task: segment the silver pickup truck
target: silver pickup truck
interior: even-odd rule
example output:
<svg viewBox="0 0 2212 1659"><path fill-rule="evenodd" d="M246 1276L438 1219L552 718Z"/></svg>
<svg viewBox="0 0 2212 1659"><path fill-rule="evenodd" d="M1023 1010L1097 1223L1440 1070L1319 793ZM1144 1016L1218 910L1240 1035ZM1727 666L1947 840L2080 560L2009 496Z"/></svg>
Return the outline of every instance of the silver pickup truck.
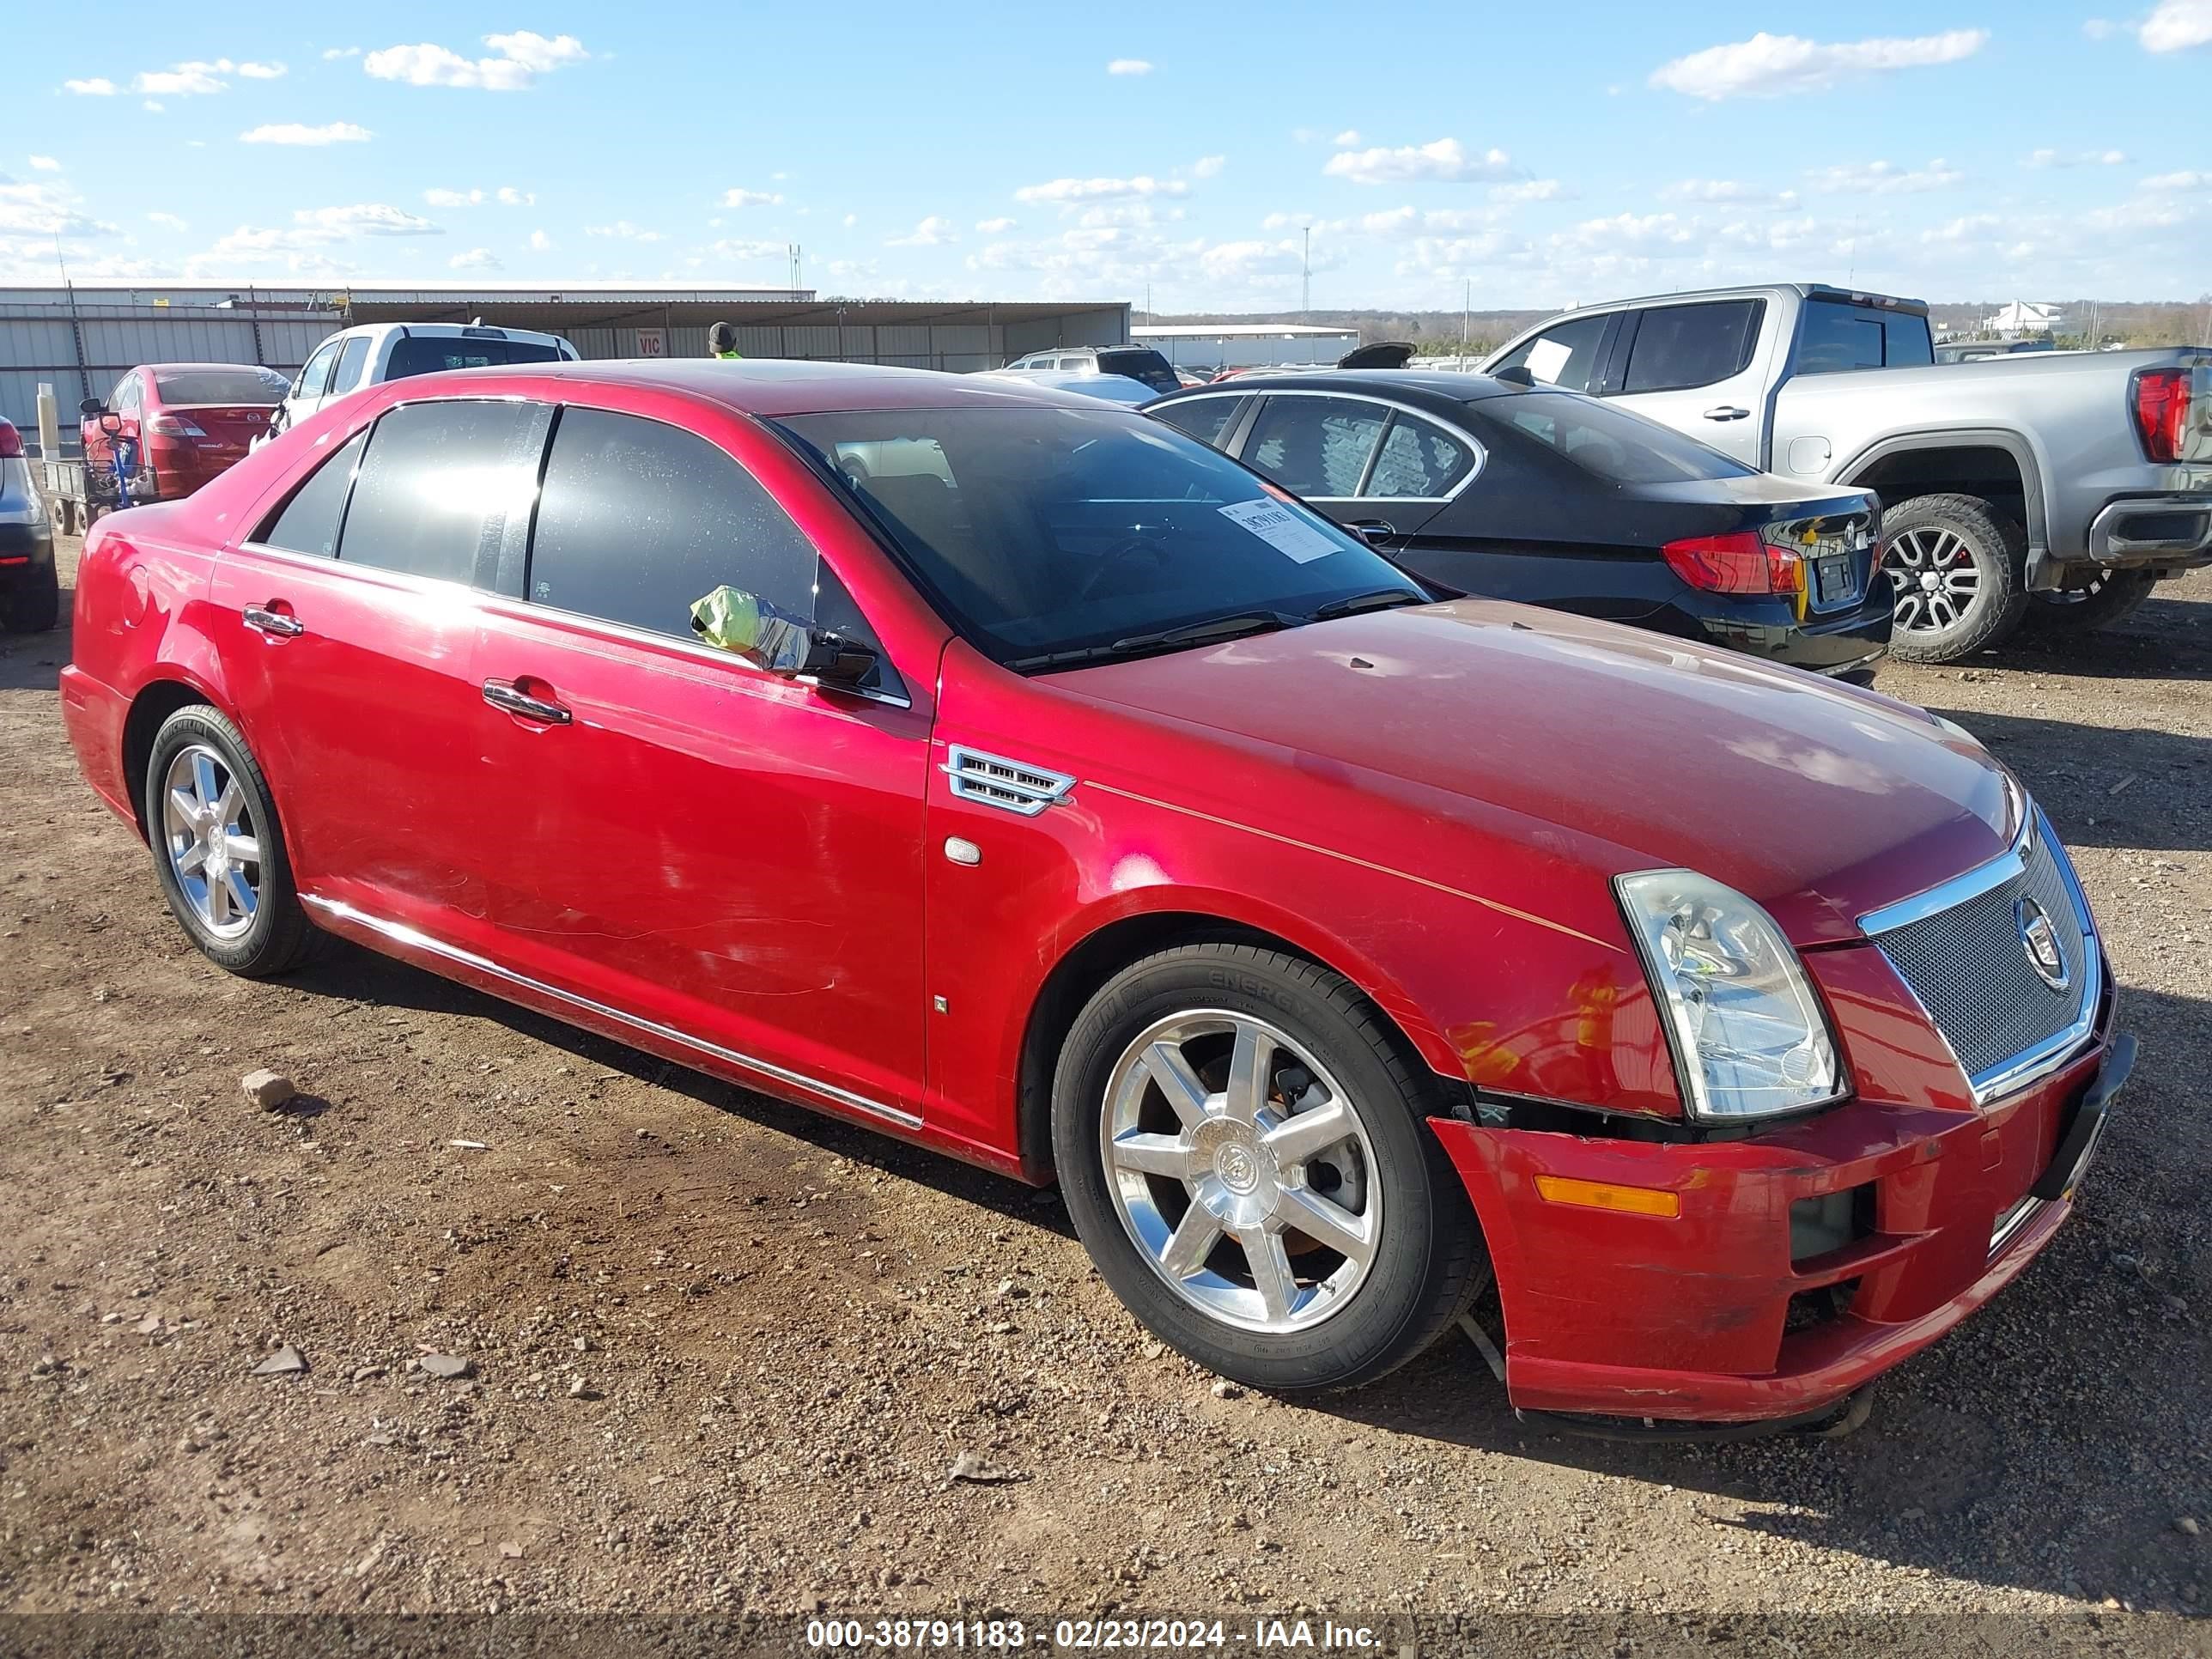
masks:
<svg viewBox="0 0 2212 1659"><path fill-rule="evenodd" d="M1873 487L1885 500L1886 568L1898 597L1893 651L1917 661L1951 661L2002 641L2026 620L2056 629L2106 627L2135 609L2157 580L2212 561L2212 349L2185 347L2118 352L2040 352L1938 365L1924 303L1810 284L1780 284L1670 295L1577 309L1550 319L1507 344L1483 365L1484 372L1522 371L1532 380L1604 397L1763 469L1790 477Z"/></svg>

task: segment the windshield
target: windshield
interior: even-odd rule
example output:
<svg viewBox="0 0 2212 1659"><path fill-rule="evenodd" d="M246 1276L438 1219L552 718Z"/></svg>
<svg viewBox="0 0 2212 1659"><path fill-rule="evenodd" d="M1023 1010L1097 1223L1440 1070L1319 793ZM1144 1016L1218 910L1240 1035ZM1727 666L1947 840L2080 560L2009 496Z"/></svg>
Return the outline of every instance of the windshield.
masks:
<svg viewBox="0 0 2212 1659"><path fill-rule="evenodd" d="M411 336L393 343L385 379L395 380L450 369L541 362L560 360L561 353L554 344L516 340L471 337Z"/></svg>
<svg viewBox="0 0 2212 1659"><path fill-rule="evenodd" d="M1588 475L1613 484L1656 484L1753 476L1756 470L1670 428L1585 397L1561 392L1528 392L1474 400L1466 407L1478 422L1522 441L1540 443Z"/></svg>
<svg viewBox="0 0 2212 1659"><path fill-rule="evenodd" d="M1172 367L1158 350L1148 348L1103 350L1098 353L1097 365L1101 374L1127 376L1163 392L1178 390L1180 383Z"/></svg>
<svg viewBox="0 0 2212 1659"><path fill-rule="evenodd" d="M226 405L272 406L283 399L289 387L285 377L275 371L263 368L240 368L155 372L155 378L160 401L171 407Z"/></svg>
<svg viewBox="0 0 2212 1659"><path fill-rule="evenodd" d="M888 529L952 620L997 661L1023 668L1062 665L1039 660L1066 653L1129 654L1183 644L1137 637L1230 618L1260 617L1255 627L1300 623L1334 603L1385 593L1418 603L1427 597L1412 580L1358 540L1213 450L1145 417L1116 410L1025 406L846 412L791 417L782 424L836 468Z"/></svg>

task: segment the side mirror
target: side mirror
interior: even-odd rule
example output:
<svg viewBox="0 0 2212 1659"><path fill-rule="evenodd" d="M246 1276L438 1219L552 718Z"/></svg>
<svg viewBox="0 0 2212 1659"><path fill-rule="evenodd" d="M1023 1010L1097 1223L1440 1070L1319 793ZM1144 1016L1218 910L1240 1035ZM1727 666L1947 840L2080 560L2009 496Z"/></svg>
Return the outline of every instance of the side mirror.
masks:
<svg viewBox="0 0 2212 1659"><path fill-rule="evenodd" d="M95 397L88 397L81 401L79 407L81 415L87 418L97 417L105 411L104 401Z"/></svg>
<svg viewBox="0 0 2212 1659"><path fill-rule="evenodd" d="M112 411L104 410L99 412L98 424L100 431L110 438L120 435L123 430L124 423L122 416Z"/></svg>
<svg viewBox="0 0 2212 1659"><path fill-rule="evenodd" d="M800 619L744 591L722 586L692 605L691 627L699 637L768 672L787 678L805 678L830 687L857 687L866 679L878 660L873 648L830 632L816 629Z"/></svg>

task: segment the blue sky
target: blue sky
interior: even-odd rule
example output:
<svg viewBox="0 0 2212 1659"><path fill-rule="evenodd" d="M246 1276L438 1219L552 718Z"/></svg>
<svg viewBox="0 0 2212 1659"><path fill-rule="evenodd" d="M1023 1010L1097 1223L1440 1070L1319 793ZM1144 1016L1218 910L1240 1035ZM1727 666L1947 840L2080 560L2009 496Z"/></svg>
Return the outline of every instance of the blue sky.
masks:
<svg viewBox="0 0 2212 1659"><path fill-rule="evenodd" d="M2191 299L2212 287L2212 0L2149 0L2100 15L2100 0L1877 0L1856 6L1396 4L1375 12L1282 1L1267 10L1167 5L744 7L511 2L501 5L22 7L7 23L0 142L0 281L53 281L57 239L72 274L299 283L619 280L781 285L798 242L806 284L830 295L1129 299L1164 310L1296 308L1304 233L1310 226L1315 306L1457 307L1545 306L1755 276L1852 281L1931 298Z"/></svg>

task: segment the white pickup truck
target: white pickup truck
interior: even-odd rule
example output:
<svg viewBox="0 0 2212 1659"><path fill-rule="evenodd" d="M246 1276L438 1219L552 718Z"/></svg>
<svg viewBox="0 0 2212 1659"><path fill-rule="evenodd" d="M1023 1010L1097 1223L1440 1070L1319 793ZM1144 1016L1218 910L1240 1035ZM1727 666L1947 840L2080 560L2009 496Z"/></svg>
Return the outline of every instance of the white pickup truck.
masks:
<svg viewBox="0 0 2212 1659"><path fill-rule="evenodd" d="M1898 598L1892 651L1908 659L1949 662L2002 641L2026 620L2056 628L2101 628L2131 612L2159 580L2212 561L2212 349L2183 347L2119 352L2039 352L1937 365L1924 303L1813 284L1777 284L1664 295L1581 308L1549 319L1503 347L1482 368L1605 398L1782 477L1871 487L1885 500L1886 564Z"/></svg>

